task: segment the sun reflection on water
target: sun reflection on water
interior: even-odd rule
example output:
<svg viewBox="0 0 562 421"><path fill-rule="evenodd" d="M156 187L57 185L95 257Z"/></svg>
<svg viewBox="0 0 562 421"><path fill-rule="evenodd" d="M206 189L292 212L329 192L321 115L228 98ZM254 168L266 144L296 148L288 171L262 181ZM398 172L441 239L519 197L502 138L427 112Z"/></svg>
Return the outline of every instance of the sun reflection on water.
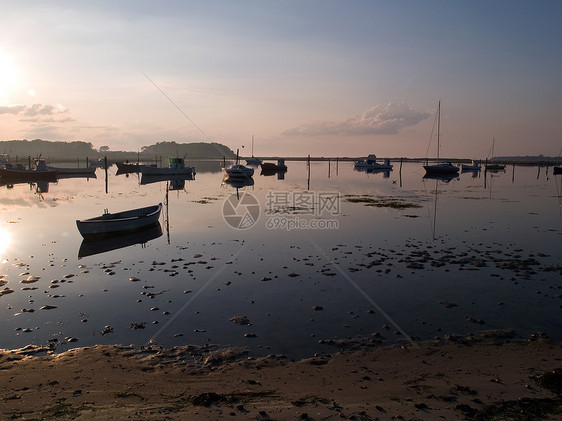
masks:
<svg viewBox="0 0 562 421"><path fill-rule="evenodd" d="M9 248L12 241L11 240L11 233L4 227L0 227L0 256L1 260L0 263L5 263L6 260L4 255Z"/></svg>

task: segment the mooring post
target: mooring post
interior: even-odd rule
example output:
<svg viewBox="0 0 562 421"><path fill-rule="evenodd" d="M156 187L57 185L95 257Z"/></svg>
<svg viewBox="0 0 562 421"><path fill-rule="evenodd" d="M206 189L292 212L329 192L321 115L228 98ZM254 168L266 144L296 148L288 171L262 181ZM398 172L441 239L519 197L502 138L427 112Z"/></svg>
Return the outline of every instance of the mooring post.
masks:
<svg viewBox="0 0 562 421"><path fill-rule="evenodd" d="M107 160L107 156L105 156L104 159L105 178L105 192L107 195L108 191L108 169Z"/></svg>
<svg viewBox="0 0 562 421"><path fill-rule="evenodd" d="M307 179L307 190L310 190L310 158L310 154L308 154L307 161L308 174Z"/></svg>

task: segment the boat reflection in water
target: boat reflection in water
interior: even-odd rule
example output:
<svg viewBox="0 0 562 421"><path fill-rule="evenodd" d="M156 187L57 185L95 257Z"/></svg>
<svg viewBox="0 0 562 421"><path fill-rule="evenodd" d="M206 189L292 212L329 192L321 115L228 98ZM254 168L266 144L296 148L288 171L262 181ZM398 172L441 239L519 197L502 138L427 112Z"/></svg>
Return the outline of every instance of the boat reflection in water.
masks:
<svg viewBox="0 0 562 421"><path fill-rule="evenodd" d="M107 252L139 244L145 245L149 241L162 236L163 232L159 221L139 231L125 234L118 234L107 236L102 239L92 240L83 240L78 253L78 259L84 257Z"/></svg>
<svg viewBox="0 0 562 421"><path fill-rule="evenodd" d="M448 174L444 174L446 173L440 174L435 173L433 174L425 174L422 179L429 179L441 181L445 183L448 183L454 179L460 180L459 175L458 173Z"/></svg>
<svg viewBox="0 0 562 421"><path fill-rule="evenodd" d="M223 184L229 185L237 189L254 185L254 181L253 177L245 176L230 176L226 175L223 179Z"/></svg>
<svg viewBox="0 0 562 421"><path fill-rule="evenodd" d="M390 177L390 173L393 169L385 169L373 168L359 167L355 166L353 171L364 172L362 173L373 174L383 174L383 178L388 178Z"/></svg>
<svg viewBox="0 0 562 421"><path fill-rule="evenodd" d="M239 198L239 189L246 187L252 186L254 185L254 181L253 177L249 176L240 175L234 176L226 174L225 175L222 181L222 185L226 185L231 186L235 188L237 197Z"/></svg>
<svg viewBox="0 0 562 421"><path fill-rule="evenodd" d="M139 163L131 163L127 162L116 162L117 168L116 176L117 175L135 173L139 173L141 172Z"/></svg>
<svg viewBox="0 0 562 421"><path fill-rule="evenodd" d="M481 173L481 171L479 170L464 170L463 168L462 173L464 174L468 173L472 175L470 176L473 178L478 178Z"/></svg>
<svg viewBox="0 0 562 421"><path fill-rule="evenodd" d="M169 190L181 190L185 188L185 181L190 181L195 179L195 175L190 173L189 174L175 175L150 175L142 174L140 184L145 185L158 182L169 181L170 185Z"/></svg>
<svg viewBox="0 0 562 421"><path fill-rule="evenodd" d="M4 187L4 186L8 189L13 189L15 185L20 184L28 184L31 192L32 190L37 194L42 197L42 193L49 193L49 187L50 181L38 181L34 182L24 181L4 180L0 178L0 187Z"/></svg>
<svg viewBox="0 0 562 421"><path fill-rule="evenodd" d="M277 163L278 164L265 162L261 164L261 175L266 176L272 176L277 175L277 180L284 180L285 174L287 171L287 167L284 159L279 159Z"/></svg>

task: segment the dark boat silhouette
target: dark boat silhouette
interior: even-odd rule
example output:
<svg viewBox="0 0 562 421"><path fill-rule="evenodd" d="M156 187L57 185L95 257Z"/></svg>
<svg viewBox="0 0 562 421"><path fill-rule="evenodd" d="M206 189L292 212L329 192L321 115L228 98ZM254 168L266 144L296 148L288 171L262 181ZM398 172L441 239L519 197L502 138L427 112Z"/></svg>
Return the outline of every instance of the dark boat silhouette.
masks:
<svg viewBox="0 0 562 421"><path fill-rule="evenodd" d="M163 234L162 228L159 222L156 223L139 231L126 234L108 236L102 239L96 240L83 240L78 253L78 258L94 255L127 247L137 244L144 244L151 240L158 238Z"/></svg>

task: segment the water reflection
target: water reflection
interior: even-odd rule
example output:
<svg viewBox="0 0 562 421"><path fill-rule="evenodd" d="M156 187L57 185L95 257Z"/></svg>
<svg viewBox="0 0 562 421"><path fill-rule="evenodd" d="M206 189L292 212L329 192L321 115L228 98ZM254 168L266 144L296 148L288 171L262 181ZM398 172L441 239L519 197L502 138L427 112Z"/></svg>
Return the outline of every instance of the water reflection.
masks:
<svg viewBox="0 0 562 421"><path fill-rule="evenodd" d="M9 231L5 228L0 226L0 256L3 256L6 251L9 250L11 243L11 235ZM3 275L1 276L0 277L0 281L3 279ZM1 284L2 286L2 282L0 282L0 286Z"/></svg>
<svg viewBox="0 0 562 421"><path fill-rule="evenodd" d="M112 236L108 236L98 240L83 240L80 247L78 254L79 259L84 257L107 252L131 246L131 245L140 244L144 245L148 242L159 237L163 234L162 228L159 222L140 231L124 234L117 234Z"/></svg>
<svg viewBox="0 0 562 421"><path fill-rule="evenodd" d="M481 170L468 170L464 169L460 172L463 174L467 174L465 173L471 174L471 177L474 178L478 178L481 172L479 171Z"/></svg>
<svg viewBox="0 0 562 421"><path fill-rule="evenodd" d="M222 181L223 184L231 186L237 189L252 186L254 185L254 181L253 177L249 177L245 176L236 177L225 175Z"/></svg>
<svg viewBox="0 0 562 421"><path fill-rule="evenodd" d="M389 178L392 170L390 169L377 169L371 168L355 167L354 170L358 172L361 172L369 174L383 174L383 178Z"/></svg>
<svg viewBox="0 0 562 421"><path fill-rule="evenodd" d="M460 176L459 178L458 173L456 174L426 174L422 177L425 179L430 179L445 182L443 183L448 183L453 180L456 179L456 180L460 180Z"/></svg>
<svg viewBox="0 0 562 421"><path fill-rule="evenodd" d="M88 180L91 179L97 179L97 177L95 173L89 173L85 174L77 173L59 173L56 178L58 179L56 181L63 179L71 179L84 178Z"/></svg>
<svg viewBox="0 0 562 421"><path fill-rule="evenodd" d="M516 167L517 177L493 175L493 192L501 200L486 200L491 192L467 173L455 181L423 178L419 163L405 162L400 172L397 166L389 176L354 171L353 163L339 162L339 172L330 172L326 162L312 162L313 190L308 190L308 162L291 162L290 182L278 182L274 176L220 180L215 172L202 173L197 162L198 180L189 185L189 194L170 195L160 228L96 242L82 241L73 221L97 207L142 207L164 194L165 184L140 182L136 177L114 177L116 169L110 169L111 193L105 195L103 175L88 183L80 179L48 184L47 200L39 201L26 184L0 190L1 222L10 231L10 249L1 250L6 238L0 231L0 251L7 262L1 269L14 293L2 297L0 333L7 348L46 343L53 338L78 337L80 347L106 342L143 344L171 317L149 309L156 305L173 315L175 322L157 338L159 344L167 346L212 343L250 347L252 352L296 354L323 351L319 338L367 336L385 324L371 307L333 266L331 260L393 316L407 333L426 339L452 332L464 334L481 328L517 328L519 334L542 330L560 337L559 309L555 294L559 275L550 269L560 264L556 252L560 239L562 178L558 175L536 180L537 168ZM322 214L339 221L339 229L297 229L268 228L268 192L277 191L275 198L317 197L323 192L337 192L341 198L341 214ZM223 219L223 205L234 189L250 189L264 212L249 230L235 230ZM127 279L132 274L165 293L138 303L140 283L133 287ZM229 319L235 314L247 314L257 339L249 341ZM47 297L50 279L60 279L74 273L76 282L58 283L60 298ZM21 290L20 281L24 272L41 276L36 289ZM58 310L13 315L21 307L37 308L46 303L58 305ZM290 222L306 218L289 210L272 216ZM183 291L198 291L209 282L210 287L193 299L187 311L181 311L185 302L194 296ZM146 329L130 330L130 322L159 321L158 326L147 323ZM115 276L108 277L104 271L107 261L116 264ZM526 259L532 252L539 263L531 272ZM98 333L107 325L115 326L115 333L101 337ZM467 315L487 321L485 327L467 322ZM76 319L77 312L89 313L88 324ZM439 300L454 302L459 307L445 309ZM85 271L77 261L76 252L88 264ZM351 194L363 199L355 202L345 200ZM309 243L311 236L323 253ZM315 312L312 306L324 306L324 311ZM36 329L24 334L16 328ZM511 282L512 277L526 281Z"/></svg>
<svg viewBox="0 0 562 421"><path fill-rule="evenodd" d="M239 199L239 190L243 188L253 186L254 184L254 180L252 176L236 175L236 176L225 174L222 181L222 185L226 185L236 188L236 194Z"/></svg>
<svg viewBox="0 0 562 421"><path fill-rule="evenodd" d="M191 181L195 179L195 174L167 175L150 175L142 174L140 184L145 185L161 182L169 182L169 190L183 190L185 187L185 181Z"/></svg>

